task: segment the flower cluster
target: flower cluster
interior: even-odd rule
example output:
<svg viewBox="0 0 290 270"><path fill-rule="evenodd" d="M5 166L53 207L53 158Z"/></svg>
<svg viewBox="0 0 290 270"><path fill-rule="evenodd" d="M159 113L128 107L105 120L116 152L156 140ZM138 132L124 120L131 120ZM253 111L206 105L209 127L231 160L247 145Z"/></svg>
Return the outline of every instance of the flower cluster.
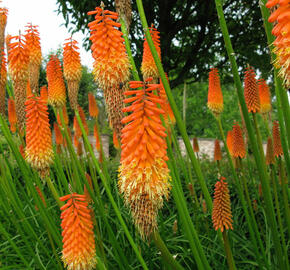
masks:
<svg viewBox="0 0 290 270"><path fill-rule="evenodd" d="M290 44L290 35L289 18L290 6L288 0L269 0L266 4L266 8L275 8L268 20L268 21L272 23L276 23L272 30L272 34L276 37L275 41L273 42L274 50L273 50L277 57L274 64L278 68L280 68L279 74L283 80L286 87L289 88L290 86L290 52L289 48Z"/></svg>
<svg viewBox="0 0 290 270"><path fill-rule="evenodd" d="M118 182L120 191L124 196L126 204L130 206L131 211L135 224L139 230L142 237L147 238L157 228L157 216L158 210L163 206L163 197L168 198L170 186L169 181L170 177L166 162L168 158L166 154L165 129L162 125L159 115L165 112L157 106L164 101L152 92L158 91L160 84L149 84L150 79L145 83L137 81L130 82L130 86L131 90L125 92L124 94L129 97L123 102L132 104L125 108L123 112L132 112L121 121L127 125L123 128L121 140L122 147L121 158L121 164L119 168L119 180Z"/></svg>

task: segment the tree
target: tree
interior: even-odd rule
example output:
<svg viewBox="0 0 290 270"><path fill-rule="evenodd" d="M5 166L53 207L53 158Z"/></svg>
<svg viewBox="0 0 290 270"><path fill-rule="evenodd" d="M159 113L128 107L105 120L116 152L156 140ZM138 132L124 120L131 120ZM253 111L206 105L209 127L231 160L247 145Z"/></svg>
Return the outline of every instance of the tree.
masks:
<svg viewBox="0 0 290 270"><path fill-rule="evenodd" d="M195 82L207 78L208 73L210 66L216 66L224 73L229 75L230 68L228 63L222 35L219 26L214 1L210 0L179 0L175 1L161 0L143 0L145 12L147 16L148 24L154 23L160 32L161 40L162 61L165 71L169 73L172 88L186 81ZM224 0L224 6L225 14L234 49L236 53L238 63L241 74L248 63L255 68L260 70L265 78L269 77L271 68L266 39L263 26L258 0L233 1L229 0ZM73 25L69 30L73 32L81 31L85 33L89 36L88 29L88 23L93 20L93 16L88 16L87 12L96 8L96 1L92 0L57 0L58 10L64 17L66 26ZM143 34L135 1L133 2L132 21L130 32L130 36L137 66L139 68L142 58L142 52ZM106 8L114 11L114 1L110 0L104 1ZM88 36L84 42L84 46L88 49L90 47ZM230 76L226 76L227 81Z"/></svg>

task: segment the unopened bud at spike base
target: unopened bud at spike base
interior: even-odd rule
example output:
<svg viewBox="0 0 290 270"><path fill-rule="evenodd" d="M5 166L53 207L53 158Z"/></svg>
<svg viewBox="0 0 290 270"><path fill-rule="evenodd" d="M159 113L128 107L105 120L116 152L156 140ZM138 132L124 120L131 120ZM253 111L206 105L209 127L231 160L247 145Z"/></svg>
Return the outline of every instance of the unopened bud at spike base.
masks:
<svg viewBox="0 0 290 270"><path fill-rule="evenodd" d="M165 130L160 119L160 114L165 112L156 105L163 100L154 94L154 90L158 92L159 84L152 84L135 81L130 83L131 90L125 92L124 94L131 97L125 99L124 102L131 105L123 109L130 114L121 120L126 126L122 129L121 144L121 164L119 168L119 179L118 183L120 192L124 195L125 202L130 208L134 222L140 233L142 238L148 238L157 228L157 218L158 210L163 206L163 197L168 199L170 186L169 182L170 178L166 162L168 158L166 154L166 147L165 139L166 135Z"/></svg>
<svg viewBox="0 0 290 270"><path fill-rule="evenodd" d="M39 27L37 26L33 26L30 22L26 27L26 35L25 33L26 44L29 56L29 79L31 87L33 93L37 93L38 91L38 85L39 75L42 57L40 41L39 33L37 29Z"/></svg>
<svg viewBox="0 0 290 270"><path fill-rule="evenodd" d="M63 49L63 62L64 76L67 81L68 89L68 94L71 108L74 110L77 109L78 103L78 94L79 86L82 74L82 69L81 64L80 55L78 51L77 41L72 39L73 38L69 38L65 43Z"/></svg>

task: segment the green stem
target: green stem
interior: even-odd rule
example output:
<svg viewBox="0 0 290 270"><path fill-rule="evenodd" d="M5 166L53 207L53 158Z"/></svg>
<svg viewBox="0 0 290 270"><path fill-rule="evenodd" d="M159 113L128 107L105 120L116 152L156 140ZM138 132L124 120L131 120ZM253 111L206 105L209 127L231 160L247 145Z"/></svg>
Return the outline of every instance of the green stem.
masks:
<svg viewBox="0 0 290 270"><path fill-rule="evenodd" d="M130 63L132 67L132 69L134 80L139 81L140 81L140 78L138 73L137 70L134 59L132 53L129 40L128 37L128 33L127 28L125 24L124 20L121 16L120 20L121 26L121 31L122 31L125 42L125 45L127 52Z"/></svg>
<svg viewBox="0 0 290 270"><path fill-rule="evenodd" d="M261 259L261 254L262 252L262 257L264 261L265 265L268 265L267 261L265 251L262 243L260 239L260 235L258 230L257 229L257 225L256 220L251 218L253 217L249 215L247 204L245 200L244 193L234 166L233 161L230 155L223 129L220 117L216 117L220 134L222 138L226 152L231 171L234 178L234 183L237 189L239 197L241 201L247 222L248 227L250 235L252 241L254 246L254 250L258 260L260 261ZM260 247L261 253L259 252L256 237L258 241ZM262 268L259 262L259 266L262 270Z"/></svg>
<svg viewBox="0 0 290 270"><path fill-rule="evenodd" d="M157 230L153 234L153 239L155 244L160 251L163 258L171 267L171 269L178 270L182 270L184 269L173 257L168 250L166 246L160 236Z"/></svg>
<svg viewBox="0 0 290 270"><path fill-rule="evenodd" d="M278 235L277 223L274 215L273 200L270 191L269 181L269 177L266 171L266 167L265 160L264 156L259 154L259 148L256 141L252 125L251 124L243 94L243 90L238 71L238 67L235 58L235 54L233 50L224 15L221 0L215 0L217 12L221 30L224 38L225 45L229 59L231 63L232 71L236 88L239 101L244 118L255 159L259 177L261 181L266 206L265 210L271 231L276 253L278 258L282 258L282 251ZM281 260L278 260L280 270L285 268Z"/></svg>
<svg viewBox="0 0 290 270"><path fill-rule="evenodd" d="M59 207L62 207L64 204L64 202L60 201L59 196L59 195L52 182L50 178L51 177L46 177L46 181L50 190L52 193L52 194L56 201Z"/></svg>
<svg viewBox="0 0 290 270"><path fill-rule="evenodd" d="M235 270L236 268L235 264L231 250L230 244L229 241L226 230L225 229L222 233L223 238L224 242L224 245L226 253L227 260L229 268L229 270Z"/></svg>
<svg viewBox="0 0 290 270"><path fill-rule="evenodd" d="M176 122L184 142L191 161L196 174L204 196L209 211L212 211L212 200L209 193L207 186L200 167L194 154L188 135L187 135L185 126L183 122L179 111L175 102L168 82L165 74L160 60L149 31L147 22L146 17L144 11L142 0L136 0L137 5L141 21L150 50L154 59L156 65L168 98L170 105L175 116Z"/></svg>
<svg viewBox="0 0 290 270"><path fill-rule="evenodd" d="M284 231L282 221L280 209L278 195L276 181L275 169L273 165L270 165L272 183L274 196L276 208L278 223L280 231L281 238L283 250L284 252L284 256L283 260L285 260L288 270L289 268L289 264L288 260L286 244L284 235Z"/></svg>
<svg viewBox="0 0 290 270"><path fill-rule="evenodd" d="M288 235L290 235L290 214L288 197L287 193L288 185L287 185L285 173L283 165L281 158L280 156L278 159L278 164L280 176L281 182L282 194L283 198L285 215L288 231Z"/></svg>

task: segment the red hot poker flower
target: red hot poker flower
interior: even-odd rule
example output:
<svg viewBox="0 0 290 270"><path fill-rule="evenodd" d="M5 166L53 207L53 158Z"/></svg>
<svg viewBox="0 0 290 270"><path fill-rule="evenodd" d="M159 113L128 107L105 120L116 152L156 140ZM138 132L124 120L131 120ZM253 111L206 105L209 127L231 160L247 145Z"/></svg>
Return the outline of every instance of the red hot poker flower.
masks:
<svg viewBox="0 0 290 270"><path fill-rule="evenodd" d="M208 96L208 101L207 105L210 110L211 110L213 114L218 115L223 111L223 97L221 89L220 80L217 68L212 68L210 72L209 73L209 77Z"/></svg>
<svg viewBox="0 0 290 270"><path fill-rule="evenodd" d="M94 269L97 263L96 257L95 242L93 228L93 223L90 210L88 207L88 203L85 195L73 193L60 198L61 201L67 201L65 205L61 207L61 218L62 222L61 222L63 242L62 259L66 268L73 270L84 269L90 270Z"/></svg>
<svg viewBox="0 0 290 270"><path fill-rule="evenodd" d="M232 222L233 224L232 217L229 190L226 182L223 181L225 178L222 177L215 185L215 189L213 205L212 219L215 231L216 230L221 229L221 232L225 231L223 230L233 229Z"/></svg>

